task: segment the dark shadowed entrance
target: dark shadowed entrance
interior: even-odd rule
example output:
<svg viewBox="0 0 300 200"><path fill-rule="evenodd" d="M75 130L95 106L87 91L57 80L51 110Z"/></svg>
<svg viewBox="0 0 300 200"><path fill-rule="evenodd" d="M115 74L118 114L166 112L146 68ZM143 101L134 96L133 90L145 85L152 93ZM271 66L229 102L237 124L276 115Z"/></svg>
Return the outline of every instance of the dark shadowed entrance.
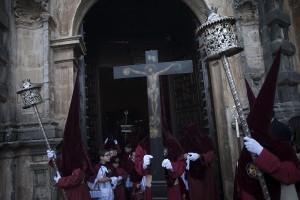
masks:
<svg viewBox="0 0 300 200"><path fill-rule="evenodd" d="M193 13L185 4L178 0L156 0L152 1L142 0L120 0L114 1L104 0L96 3L87 14L83 21L84 35L88 54L85 58L86 68L86 81L87 125L88 144L93 162L97 162L97 152L101 143L103 143L106 137L111 134L118 138L121 144L125 143L124 134L120 132L120 126L124 121L124 111L128 110L128 120L135 125L133 131L126 136L126 141L131 137L139 139L148 133L147 83L145 78L121 79L113 80L113 66L145 64L145 51L152 50L158 50L159 54L158 61L163 62L178 60L194 60L194 73L190 75L171 75L162 77L165 106L167 110L170 131L180 139L182 126L191 121L197 121L201 128L209 131L217 148L216 134L214 126L213 114L209 85L208 75L200 57L199 42L195 34L198 20ZM219 183L222 177L219 175Z"/></svg>

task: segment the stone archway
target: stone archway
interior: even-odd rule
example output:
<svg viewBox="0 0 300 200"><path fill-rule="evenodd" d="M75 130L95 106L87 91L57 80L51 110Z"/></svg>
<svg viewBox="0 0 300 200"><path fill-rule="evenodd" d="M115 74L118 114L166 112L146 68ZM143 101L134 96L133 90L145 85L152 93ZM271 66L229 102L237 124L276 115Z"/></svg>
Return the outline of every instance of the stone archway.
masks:
<svg viewBox="0 0 300 200"><path fill-rule="evenodd" d="M218 144L218 149L227 149L227 152L220 152L220 159L223 182L223 191L229 191L228 198L230 200L233 186L234 168L237 157L237 144L232 135L234 135L233 130L231 127L231 118L229 111L233 104L231 97L229 97L230 91L223 73L221 63L215 62L217 63L213 63L216 67L209 68L212 84L213 99L215 108L216 123L217 129L217 141L221 141L223 142ZM66 18L65 23L58 25L57 38L52 40L52 47L54 51L53 58L54 65L65 74L70 74L79 67L79 57L86 53L85 45L80 34L79 35L83 18L97 1L90 1L88 2L81 2L77 4L73 4L73 7L59 14L60 18ZM201 23L205 22L206 17L203 10L208 7L219 5L219 13L225 15L233 15L232 7L223 3L225 2L213 1L208 1L184 0L183 2L191 9ZM73 82L69 81L67 84L58 79L53 77L54 81L58 87L60 93L69 93L72 89ZM233 63L233 67L237 68L237 60L232 61ZM237 70L235 76L240 76L241 72ZM67 106L68 100L63 100ZM64 118L67 116L60 115ZM62 112L66 113L66 110Z"/></svg>

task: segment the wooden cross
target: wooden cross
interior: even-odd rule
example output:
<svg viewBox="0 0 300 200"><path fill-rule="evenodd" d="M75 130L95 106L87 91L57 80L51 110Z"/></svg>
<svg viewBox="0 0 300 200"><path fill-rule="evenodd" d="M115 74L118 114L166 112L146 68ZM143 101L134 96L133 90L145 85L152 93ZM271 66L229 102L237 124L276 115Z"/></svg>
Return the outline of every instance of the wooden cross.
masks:
<svg viewBox="0 0 300 200"><path fill-rule="evenodd" d="M152 181L152 185L153 197L158 197L162 194L156 194L156 189L162 191L162 186L165 182L165 172L161 166L161 162L164 160L163 153L163 140L162 133L161 112L160 93L159 76L162 75L176 74L189 73L193 72L192 60L182 61L166 62L162 63L158 63L158 57L157 50L151 50L145 52L146 64L123 66L114 67L114 79L128 78L139 77L147 77L147 89L148 101L149 123L150 144L151 154L154 157L151 161Z"/></svg>

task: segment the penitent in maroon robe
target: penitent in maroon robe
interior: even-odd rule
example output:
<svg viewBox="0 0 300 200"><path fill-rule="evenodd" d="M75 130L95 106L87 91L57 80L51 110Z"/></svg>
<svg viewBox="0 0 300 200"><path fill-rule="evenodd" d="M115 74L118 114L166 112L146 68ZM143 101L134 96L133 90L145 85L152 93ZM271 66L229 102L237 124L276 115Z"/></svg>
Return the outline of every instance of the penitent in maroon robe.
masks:
<svg viewBox="0 0 300 200"><path fill-rule="evenodd" d="M187 171L187 178L189 190L189 196L191 200L203 199L204 200L216 200L220 199L220 198L216 185L215 179L214 170L211 166L211 164L215 159L215 152L213 151L208 151L210 152L203 153L201 154L203 158L200 162L199 165L206 166L203 173L203 177L199 179L192 176L190 171Z"/></svg>
<svg viewBox="0 0 300 200"><path fill-rule="evenodd" d="M244 147L239 157L238 164L236 168L234 188L234 200L245 200L264 199L264 195L258 179L255 166L260 169L264 176L270 199L275 200L281 199L281 183L288 185L296 183L300 180L300 173L295 152L292 147L291 142L287 141L281 140L273 136L271 128L271 121L277 82L277 78L280 66L281 49L279 51L260 90L256 99L250 87L246 82L250 111L247 118L247 122L250 130L252 138L256 140L263 148L263 150L259 156L253 161L250 153Z"/></svg>
<svg viewBox="0 0 300 200"><path fill-rule="evenodd" d="M137 173L141 176L146 176L151 174L151 172L150 168L143 169L142 164L143 166L143 159L144 155L148 155L147 154L146 150L139 145L138 145L135 152L135 168ZM145 191L144 200L152 200L152 192L150 187L146 186Z"/></svg>
<svg viewBox="0 0 300 200"><path fill-rule="evenodd" d="M195 161L190 161L189 170L186 170L186 176L188 184L189 192L189 196L191 200L220 200L220 195L218 191L215 179L213 164L216 158L215 150L213 144L211 140L207 134L202 134L199 129L197 123L191 123L185 126L185 135L182 140L181 143L184 149L185 153L191 152L200 154L201 158Z"/></svg>
<svg viewBox="0 0 300 200"><path fill-rule="evenodd" d="M127 170L128 176L129 174L129 179L132 184L132 186L130 183L128 184L126 189L127 199L132 199L132 195L133 195L138 192L140 192L142 188L141 187L141 183L143 176L139 175L136 170L135 168L135 164L131 157L125 162L123 163L123 167L126 172Z"/></svg>
<svg viewBox="0 0 300 200"><path fill-rule="evenodd" d="M183 153L182 155L179 156L176 161L172 162L171 160L173 171L169 170L167 170L168 172L168 181L171 181L171 184L168 184L167 198L170 200L180 200L182 199L182 195L180 186L179 182L179 178L183 173L185 169L186 165Z"/></svg>
<svg viewBox="0 0 300 200"><path fill-rule="evenodd" d="M75 83L72 98L64 131L63 140L59 146L62 147L62 154L57 159L57 166L59 170L64 177L60 178L57 185L64 190L68 200L89 200L91 199L88 187L84 182L85 180L85 174L89 174L94 173L84 144L82 140L80 126L80 110L79 87L80 89L79 80L79 73L77 73L77 77Z"/></svg>
<svg viewBox="0 0 300 200"><path fill-rule="evenodd" d="M178 179L182 174L183 173L186 166L185 160L184 158L183 151L181 154L180 151L181 147L176 145L178 145L176 141L172 138L167 141L164 140L164 144L168 149L168 153L170 157L168 158L171 162L173 170L174 171L168 170L167 171L168 175L166 178L168 184L167 195L167 199L170 200L181 200L181 194L180 187ZM149 137L148 137L143 141L145 142L140 143L136 149L135 160L135 167L138 174L144 176L151 175L151 168L143 169L142 164L143 166L143 159L144 155L147 155L149 151L148 147L149 141ZM144 200L152 200L152 194L151 187L146 186Z"/></svg>
<svg viewBox="0 0 300 200"><path fill-rule="evenodd" d="M68 200L91 200L91 198L88 187L87 186L84 182L85 173L82 169L78 168L78 169L73 170L72 174L68 176L60 178L57 184L60 188L64 189L66 196Z"/></svg>

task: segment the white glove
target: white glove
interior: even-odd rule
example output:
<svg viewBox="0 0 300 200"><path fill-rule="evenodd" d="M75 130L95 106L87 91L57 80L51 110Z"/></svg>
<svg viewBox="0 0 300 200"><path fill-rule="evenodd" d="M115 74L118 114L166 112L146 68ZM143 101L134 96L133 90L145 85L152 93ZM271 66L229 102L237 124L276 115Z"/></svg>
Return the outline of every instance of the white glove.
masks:
<svg viewBox="0 0 300 200"><path fill-rule="evenodd" d="M189 154L188 152L189 160L194 161L198 159L199 159L200 155L198 153L194 153L190 152Z"/></svg>
<svg viewBox="0 0 300 200"><path fill-rule="evenodd" d="M55 177L54 175L54 179L57 184L58 182L61 177L61 176L58 171Z"/></svg>
<svg viewBox="0 0 300 200"><path fill-rule="evenodd" d="M249 152L254 153L258 155L260 155L261 151L262 153L263 147L254 139L250 138L246 136L245 138L244 136L244 144L246 148Z"/></svg>
<svg viewBox="0 0 300 200"><path fill-rule="evenodd" d="M116 140L114 140L115 145L119 144L118 143L118 141Z"/></svg>
<svg viewBox="0 0 300 200"><path fill-rule="evenodd" d="M150 165L151 161L151 159L154 157L151 155L144 155L143 160L143 169L145 169L149 166L147 165Z"/></svg>
<svg viewBox="0 0 300 200"><path fill-rule="evenodd" d="M108 142L108 138L107 137L104 143L106 144Z"/></svg>
<svg viewBox="0 0 300 200"><path fill-rule="evenodd" d="M164 159L162 163L162 167L164 167L169 170L173 171L173 168L171 163L169 159Z"/></svg>
<svg viewBox="0 0 300 200"><path fill-rule="evenodd" d="M122 180L122 176L118 176L117 178L117 182L118 181Z"/></svg>
<svg viewBox="0 0 300 200"><path fill-rule="evenodd" d="M51 150L47 150L47 157L50 159L54 158L55 159L56 158L56 154L55 151L54 151L50 149Z"/></svg>
<svg viewBox="0 0 300 200"><path fill-rule="evenodd" d="M191 157L187 156L186 161L186 169L189 170L190 168L190 158Z"/></svg>
<svg viewBox="0 0 300 200"><path fill-rule="evenodd" d="M112 188L115 189L117 185L117 181L119 181L117 179L119 178L115 177L110 177L111 179Z"/></svg>

